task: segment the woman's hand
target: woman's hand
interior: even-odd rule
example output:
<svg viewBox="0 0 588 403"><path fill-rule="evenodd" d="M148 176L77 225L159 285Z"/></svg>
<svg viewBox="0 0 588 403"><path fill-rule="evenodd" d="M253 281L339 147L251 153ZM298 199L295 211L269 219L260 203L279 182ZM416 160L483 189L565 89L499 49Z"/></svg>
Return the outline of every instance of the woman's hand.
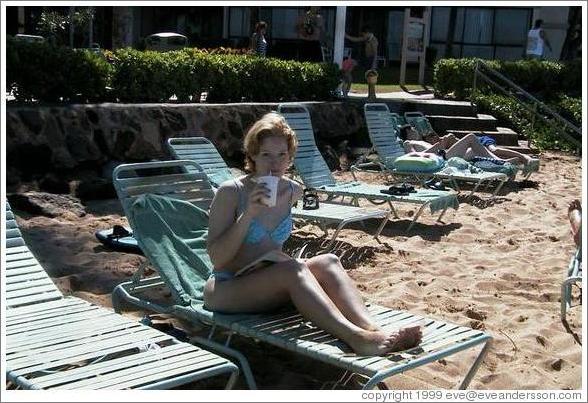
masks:
<svg viewBox="0 0 588 403"><path fill-rule="evenodd" d="M247 206L243 214L250 217L255 217L259 215L262 210L268 207L264 204L264 200L270 197L270 190L265 184L261 183L257 183L253 189L250 193L248 197L248 201Z"/></svg>

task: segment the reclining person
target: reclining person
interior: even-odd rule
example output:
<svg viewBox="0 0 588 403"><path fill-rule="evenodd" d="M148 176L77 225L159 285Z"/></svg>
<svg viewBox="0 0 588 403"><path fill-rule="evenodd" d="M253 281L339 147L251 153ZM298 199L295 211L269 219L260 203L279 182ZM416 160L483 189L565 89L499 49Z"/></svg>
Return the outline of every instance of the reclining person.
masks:
<svg viewBox="0 0 588 403"><path fill-rule="evenodd" d="M417 346L422 338L421 328L417 326L403 328L391 334L382 330L371 318L358 291L335 254L324 254L305 260L292 258L282 252L282 245L289 237L292 227L291 206L303 193L299 184L283 176L293 159L297 145L295 133L278 113L267 113L249 129L244 141L247 175L221 183L210 208L208 244L207 250L215 268L204 289L204 304L210 310L227 313L254 313L270 311L291 302L305 318L345 342L359 355L380 355ZM279 178L275 207L268 207L269 188L256 180L269 174Z"/></svg>
<svg viewBox="0 0 588 403"><path fill-rule="evenodd" d="M440 137L435 133L429 132L425 137L418 135L414 130L407 134L401 134L404 149L407 153L414 152L418 152L437 153L443 149L447 159L454 157L459 157L469 161L476 157L490 158L499 161L509 162L513 164L526 165L536 160L524 154L505 148L497 147L494 139L488 136L478 136L471 133L459 139L454 135L450 134Z"/></svg>

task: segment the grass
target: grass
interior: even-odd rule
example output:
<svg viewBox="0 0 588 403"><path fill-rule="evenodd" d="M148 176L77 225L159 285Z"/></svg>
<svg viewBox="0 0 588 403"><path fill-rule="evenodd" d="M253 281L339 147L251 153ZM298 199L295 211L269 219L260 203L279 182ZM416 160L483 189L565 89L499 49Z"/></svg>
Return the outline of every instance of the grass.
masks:
<svg viewBox="0 0 588 403"><path fill-rule="evenodd" d="M399 84L400 78L400 67L399 63L391 63L384 67L378 69L378 83L376 86L376 93L395 92L407 90L411 91L416 90L430 90L433 82L433 69L425 67L425 86L418 84L418 65L408 65L406 69L406 84L403 89ZM351 92L360 93L368 93L368 87L364 75L364 69L358 65L353 72L353 80Z"/></svg>

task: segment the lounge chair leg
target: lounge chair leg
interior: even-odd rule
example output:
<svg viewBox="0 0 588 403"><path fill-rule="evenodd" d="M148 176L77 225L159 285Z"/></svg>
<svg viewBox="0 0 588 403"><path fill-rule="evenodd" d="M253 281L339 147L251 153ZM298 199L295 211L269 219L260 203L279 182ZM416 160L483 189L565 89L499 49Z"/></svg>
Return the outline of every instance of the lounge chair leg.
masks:
<svg viewBox="0 0 588 403"><path fill-rule="evenodd" d="M469 198L473 196L473 195L479 187L482 182L480 181L482 180L478 180L475 184L473 188L469 194L468 194L467 198Z"/></svg>
<svg viewBox="0 0 588 403"><path fill-rule="evenodd" d="M388 213L382 220L382 221L375 234L374 235L374 239L379 242L380 242L379 237L383 229L389 220L390 214L392 213Z"/></svg>
<svg viewBox="0 0 588 403"><path fill-rule="evenodd" d="M250 367L248 361L244 355L237 351L227 346L225 346L211 340L203 338L199 336L192 336L190 339L190 343L198 343L234 358L238 361L248 386L252 390L258 390Z"/></svg>
<svg viewBox="0 0 588 403"><path fill-rule="evenodd" d="M424 209L429 203L424 203L419 209L415 215L411 223L407 229L407 233L409 233L411 229L414 225L419 217L422 213Z"/></svg>
<svg viewBox="0 0 588 403"><path fill-rule="evenodd" d="M466 389L471 381L471 380L477 371L488 351L492 340L487 340L479 354L467 373L462 382L459 386L459 389L462 390Z"/></svg>
<svg viewBox="0 0 588 403"><path fill-rule="evenodd" d="M448 208L447 206L441 213L437 219L437 222L441 222L442 217L443 217L446 212Z"/></svg>
<svg viewBox="0 0 588 403"><path fill-rule="evenodd" d="M231 374L227 383L225 386L225 390L232 390L237 380L239 375L239 371L237 370Z"/></svg>
<svg viewBox="0 0 588 403"><path fill-rule="evenodd" d="M499 185L498 185L493 193L493 198L497 196L502 188L506 182L506 180L501 180Z"/></svg>
<svg viewBox="0 0 588 403"><path fill-rule="evenodd" d="M390 209L393 214L395 219L398 219L399 217L395 209L390 200L388 200L388 202Z"/></svg>

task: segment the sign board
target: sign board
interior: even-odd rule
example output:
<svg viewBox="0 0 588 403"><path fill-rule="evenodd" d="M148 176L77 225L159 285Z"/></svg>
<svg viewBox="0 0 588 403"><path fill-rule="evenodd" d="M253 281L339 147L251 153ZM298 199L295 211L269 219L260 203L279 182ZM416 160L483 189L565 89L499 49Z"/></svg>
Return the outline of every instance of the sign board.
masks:
<svg viewBox="0 0 588 403"><path fill-rule="evenodd" d="M425 8L422 18L412 17L410 8L405 8L403 36L401 52L400 81L401 86L405 84L407 58L411 57L411 59L417 58L419 62L419 83L424 86L425 57L427 43L428 45L430 6Z"/></svg>
<svg viewBox="0 0 588 403"><path fill-rule="evenodd" d="M407 37L407 51L414 53L422 53L424 46L424 23L417 21L410 21L408 24L408 28L406 33Z"/></svg>

